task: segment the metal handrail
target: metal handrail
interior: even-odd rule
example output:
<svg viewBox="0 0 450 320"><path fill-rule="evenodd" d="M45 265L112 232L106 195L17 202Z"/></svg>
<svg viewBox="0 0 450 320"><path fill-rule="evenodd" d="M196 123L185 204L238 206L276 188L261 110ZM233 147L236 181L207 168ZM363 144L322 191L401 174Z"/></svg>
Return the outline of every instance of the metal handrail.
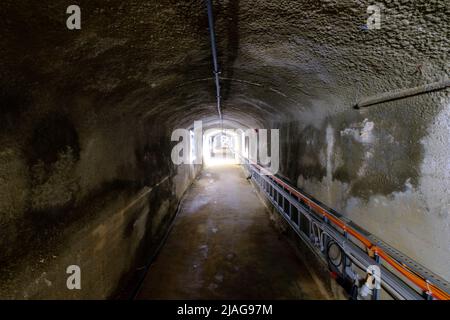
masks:
<svg viewBox="0 0 450 320"><path fill-rule="evenodd" d="M325 235L328 241L334 241L341 249L345 258L350 259L353 263L361 268L366 268L370 265L378 265L382 271L383 275L381 282L383 288L394 297L400 299L427 299L450 300L449 285L446 281L375 237L338 213L330 209L309 195L293 187L281 178L273 175L265 168L239 155L248 167L253 179L267 196L271 202L299 236L322 258L326 255L323 241L315 239L311 234L311 230L315 227L320 229L321 237ZM300 223L300 214L309 222L309 233L302 231L303 227ZM345 266L340 275L344 278L347 276ZM296 208L298 217L292 214L292 208ZM373 296L378 299L379 292ZM297 218L297 223L291 220ZM288 210L284 201L288 203Z"/></svg>

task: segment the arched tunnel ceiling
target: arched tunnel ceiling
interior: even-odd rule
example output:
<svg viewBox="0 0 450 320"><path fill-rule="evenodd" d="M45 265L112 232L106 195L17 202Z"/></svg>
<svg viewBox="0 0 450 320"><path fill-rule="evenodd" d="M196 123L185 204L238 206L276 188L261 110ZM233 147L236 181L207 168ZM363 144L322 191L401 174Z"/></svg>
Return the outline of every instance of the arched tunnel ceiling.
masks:
<svg viewBox="0 0 450 320"><path fill-rule="evenodd" d="M335 1L262 1L230 0L214 1L223 101L223 113L228 126L256 126L267 122L297 119L308 121L350 108L357 98L389 90L419 84L425 79L440 80L448 71L450 5L448 1L383 1L383 27L375 32L363 29L367 16L368 1L343 0ZM210 126L215 124L215 98L205 6L204 1L155 1L79 1L82 12L82 31L68 31L65 27L67 1L23 1L3 0L0 17L4 23L0 40L2 95L9 95L9 99L33 99L29 104L45 106L48 101L71 93L73 105L62 105L62 109L75 109L80 118L86 112L104 113L105 118L118 118L128 115L142 119L150 118L165 122L170 126L185 126L199 119L208 118ZM34 93L31 98L22 92Z"/></svg>
<svg viewBox="0 0 450 320"><path fill-rule="evenodd" d="M125 273L146 263L129 264L134 258L131 247L142 248L141 255L154 244L154 225L164 228L192 180L200 170L199 166L178 166L172 161L170 131L176 128L190 128L196 120L203 120L203 129L220 127L216 106L205 0L1 0L0 12L0 226L0 263L8 282L0 281L0 297L27 297L39 288L41 297L67 297L67 288L57 294L41 277L47 265L52 264L53 274L63 274L69 256L84 255L80 258L108 275L117 274L117 280L90 272L83 273L93 281L94 295L88 290L79 291L82 298L104 297L112 293L111 282L122 281ZM450 104L447 90L376 105L358 112L351 107L361 98L401 88L410 88L448 78L450 41L450 2L446 0L377 0L382 9L381 30L366 29L368 0L213 0L221 79L225 128L260 127L280 129L280 176L445 278L449 280L449 191L448 166ZM82 8L81 30L69 31L66 26L66 7L76 3ZM109 244L92 254L93 244ZM131 214L124 214L124 209L135 203ZM141 226L132 233L131 226Z"/></svg>

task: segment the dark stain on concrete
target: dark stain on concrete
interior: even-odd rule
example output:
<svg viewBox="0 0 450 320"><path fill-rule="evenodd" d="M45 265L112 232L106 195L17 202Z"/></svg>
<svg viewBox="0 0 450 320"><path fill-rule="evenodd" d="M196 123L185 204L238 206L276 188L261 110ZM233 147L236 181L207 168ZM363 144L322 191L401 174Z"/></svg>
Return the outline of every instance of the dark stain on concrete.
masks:
<svg viewBox="0 0 450 320"><path fill-rule="evenodd" d="M322 166L318 156L320 156L319 151L324 142L324 136L321 131L318 130L311 126L307 126L306 128L300 129L299 123L293 122L289 122L286 127L282 125L280 135L282 143L281 155L283 155L282 164L282 173L295 183L296 183L298 176L301 175L307 179L322 179L326 174L326 168Z"/></svg>
<svg viewBox="0 0 450 320"><path fill-rule="evenodd" d="M21 90L17 88L9 86L5 84L0 86L0 131L1 133L9 131L12 131L17 128L19 120L23 113L27 111L31 107L32 101L31 96L29 91L25 90Z"/></svg>
<svg viewBox="0 0 450 320"><path fill-rule="evenodd" d="M29 162L31 165L40 160L49 165L56 162L59 154L70 149L75 160L78 160L80 155L80 150L78 134L76 129L68 117L59 113L54 113L47 116L36 124L30 143L27 149Z"/></svg>

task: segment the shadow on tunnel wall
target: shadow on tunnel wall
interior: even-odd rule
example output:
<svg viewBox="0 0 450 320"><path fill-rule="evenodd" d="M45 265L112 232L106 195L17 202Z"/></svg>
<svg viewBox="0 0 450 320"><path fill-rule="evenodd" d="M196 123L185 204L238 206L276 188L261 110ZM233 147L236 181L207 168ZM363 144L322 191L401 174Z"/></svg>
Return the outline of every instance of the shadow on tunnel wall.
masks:
<svg viewBox="0 0 450 320"><path fill-rule="evenodd" d="M83 122L77 122L75 115L60 113L51 113L28 120L31 130L21 132L22 138L6 144L0 154L1 161L0 176L3 182L1 187L0 280L0 297L4 299L80 299L129 298L133 287L138 284L139 272L145 269L148 259L157 248L175 215L179 200L200 169L200 166L186 165L174 168L170 160L169 136L165 128L149 122L126 121L110 130L106 127L89 127ZM82 276L82 290L68 290L66 268L72 265L80 266ZM2 122L8 122L13 115L6 113L1 116Z"/></svg>

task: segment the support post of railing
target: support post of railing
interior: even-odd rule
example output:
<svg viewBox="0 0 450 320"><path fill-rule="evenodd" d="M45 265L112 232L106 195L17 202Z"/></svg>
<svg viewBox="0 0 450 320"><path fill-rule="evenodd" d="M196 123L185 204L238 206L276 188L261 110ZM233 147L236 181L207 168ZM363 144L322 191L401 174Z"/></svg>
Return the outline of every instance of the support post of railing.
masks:
<svg viewBox="0 0 450 320"><path fill-rule="evenodd" d="M429 288L428 289L428 290L424 292L424 297L425 295L426 300L433 300L433 297ZM427 285L429 283L427 279L426 283L427 281Z"/></svg>
<svg viewBox="0 0 450 320"><path fill-rule="evenodd" d="M347 257L344 251L343 253L343 260L342 258L343 266L343 277L346 278L347 276L346 270L347 264ZM346 230L345 229L343 234L346 240L347 238L348 240L348 234Z"/></svg>
<svg viewBox="0 0 450 320"><path fill-rule="evenodd" d="M373 288L372 299L373 300L379 300L380 298L380 288L379 290L376 286ZM375 261L377 264L378 266L380 263L380 258L377 252L375 251L374 255ZM375 281L378 281L376 278ZM377 285L377 282L376 283Z"/></svg>

